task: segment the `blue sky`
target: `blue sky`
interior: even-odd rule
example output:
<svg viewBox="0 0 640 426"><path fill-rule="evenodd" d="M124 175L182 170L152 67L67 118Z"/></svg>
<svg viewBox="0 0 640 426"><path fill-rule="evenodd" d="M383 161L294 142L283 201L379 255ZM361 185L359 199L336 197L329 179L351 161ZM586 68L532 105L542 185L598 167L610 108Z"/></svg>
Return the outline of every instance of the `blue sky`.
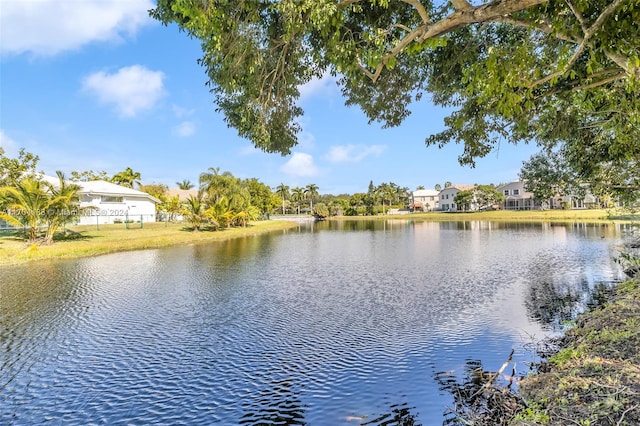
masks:
<svg viewBox="0 0 640 426"><path fill-rule="evenodd" d="M175 188L175 182L185 179L197 182L199 174L213 166L242 178L255 177L273 187L283 183L292 187L315 183L323 194L365 192L371 179L375 184L391 182L414 189L420 185L431 188L446 181L463 184L501 183L516 180L522 163L537 151L536 146L502 143L499 150L478 161L476 168L462 167L456 162L463 146L452 144L442 149L423 145L427 136L443 129L445 111L430 104L427 97L413 107L413 114L399 128L383 129L379 123L368 124L365 115L356 107L346 107L335 82L328 78L312 82L301 89L300 104L305 110L299 144L289 156L263 153L226 126L206 85L205 70L196 63L201 54L200 44L172 26L165 27L148 17L147 10L155 6L151 0L0 0L0 144L11 157L22 147L40 156L40 169L50 175L59 169L68 174L73 170L106 170L110 175L129 167L141 173L143 183L163 183Z"/></svg>

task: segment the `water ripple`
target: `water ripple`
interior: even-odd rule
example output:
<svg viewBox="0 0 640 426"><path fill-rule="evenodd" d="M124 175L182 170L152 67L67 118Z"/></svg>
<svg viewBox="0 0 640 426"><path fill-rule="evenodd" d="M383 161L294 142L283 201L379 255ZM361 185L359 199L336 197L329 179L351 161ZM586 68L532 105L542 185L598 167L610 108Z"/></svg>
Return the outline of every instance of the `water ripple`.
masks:
<svg viewBox="0 0 640 426"><path fill-rule="evenodd" d="M6 269L0 283L0 423L29 425L46 422L69 424L161 424L324 425L347 424L387 425L416 420L424 424L438 424L447 400L434 381L434 371L462 370L470 356L499 364L524 333L540 333L545 328L534 320L549 295L577 295L566 302L575 304L600 278L610 278L618 272L608 259L612 243L590 234L588 229L493 228L489 230L443 224L403 224L375 230L305 232L258 237L217 244L118 254L70 262L43 263L38 271L23 267Z"/></svg>

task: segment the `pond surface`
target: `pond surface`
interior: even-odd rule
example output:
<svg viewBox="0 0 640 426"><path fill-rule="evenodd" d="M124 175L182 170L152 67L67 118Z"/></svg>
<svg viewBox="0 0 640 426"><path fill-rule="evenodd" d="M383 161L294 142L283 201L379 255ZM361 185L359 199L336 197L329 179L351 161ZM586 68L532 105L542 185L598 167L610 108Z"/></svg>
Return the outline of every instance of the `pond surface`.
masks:
<svg viewBox="0 0 640 426"><path fill-rule="evenodd" d="M614 260L624 236L618 225L561 225L454 222L387 221L326 222L283 232L212 244L114 254L73 261L43 262L0 270L0 424L180 424L229 425L294 424L318 425L407 424L440 425L452 398L437 381L438 372L462 374L469 360L480 360L486 368L497 370L515 348L518 371L524 373L532 356L523 346L561 328L562 322L584 307L598 283L610 283L623 277Z"/></svg>

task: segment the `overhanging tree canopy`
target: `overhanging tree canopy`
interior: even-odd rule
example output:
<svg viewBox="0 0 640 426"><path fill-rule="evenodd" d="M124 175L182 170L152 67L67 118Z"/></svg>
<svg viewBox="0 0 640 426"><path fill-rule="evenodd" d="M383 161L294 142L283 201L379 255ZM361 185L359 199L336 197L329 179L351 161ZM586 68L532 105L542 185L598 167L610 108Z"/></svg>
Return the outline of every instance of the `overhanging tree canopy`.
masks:
<svg viewBox="0 0 640 426"><path fill-rule="evenodd" d="M640 156L640 110L637 90L640 77L640 0L497 0L492 2L395 0L282 0L278 1L160 0L151 14L166 24L174 22L190 35L201 40L204 56L200 59L210 79L209 84L227 124L265 151L287 154L297 142L298 118L303 112L296 103L301 85L328 72L338 77L347 104L358 104L370 119L386 126L397 126L410 114L409 106L428 92L433 103L455 110L445 121L445 131L426 137L427 145L443 145L452 141L465 145L458 161L472 165L504 139L514 142L534 140L550 147L560 141L582 152L585 141L592 161L636 161Z"/></svg>

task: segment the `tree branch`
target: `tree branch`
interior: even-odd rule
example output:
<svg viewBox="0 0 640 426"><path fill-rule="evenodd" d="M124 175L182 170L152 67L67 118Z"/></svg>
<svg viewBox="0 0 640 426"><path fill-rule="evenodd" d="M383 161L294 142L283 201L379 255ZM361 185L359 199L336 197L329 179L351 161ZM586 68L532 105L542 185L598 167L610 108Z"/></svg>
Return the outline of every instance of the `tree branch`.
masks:
<svg viewBox="0 0 640 426"><path fill-rule="evenodd" d="M590 89L604 85L610 83L614 81L625 79L627 76L625 72L622 72L618 74L608 78L591 83L586 85L580 86L575 87L570 90L574 91L585 90Z"/></svg>
<svg viewBox="0 0 640 426"><path fill-rule="evenodd" d="M425 23L419 26L401 40L383 59L376 67L374 72L368 71L364 73L375 83L388 61L402 51L407 45L413 41L421 42L425 40L438 37L470 24L488 22L505 22L510 14L527 9L540 4L544 3L549 0L504 0L500 1L494 1L480 6L457 10L443 19L432 24ZM410 4L415 5L418 0L400 0ZM359 60L358 67L364 71L364 68ZM351 0L346 0L339 4L348 3ZM455 1L461 5L462 0Z"/></svg>
<svg viewBox="0 0 640 426"><path fill-rule="evenodd" d="M580 40L570 37L568 34L560 33L554 30L552 26L546 22L537 22L525 21L509 17L505 17L501 22L524 28L526 28L539 31L545 34L551 35L556 38L565 41L576 44L580 44Z"/></svg>
<svg viewBox="0 0 640 426"><path fill-rule="evenodd" d="M361 0L343 0L338 2L338 8L344 8L349 6L352 4L359 2Z"/></svg>
<svg viewBox="0 0 640 426"><path fill-rule="evenodd" d="M566 0L572 12L579 21L584 32L584 36L573 55L563 68L546 76L534 82L530 87L533 87L541 85L553 79L561 76L568 72L571 67L575 62L588 44L591 38L597 30L601 27L604 22L622 2L622 0L617 0L610 4L599 16L591 27L587 28L586 21L578 9L576 9L570 0Z"/></svg>
<svg viewBox="0 0 640 426"><path fill-rule="evenodd" d="M591 89L597 87L619 80L626 79L626 73L617 69L608 69L610 70L605 70L586 77L580 81L582 82L606 75L610 74L612 72L616 72L616 74L588 84L581 85L578 81L570 90L575 92L576 91ZM548 90L540 94L534 98L534 101L563 92L567 89L564 88L553 88L555 89Z"/></svg>
<svg viewBox="0 0 640 426"><path fill-rule="evenodd" d="M510 14L524 10L546 2L549 0L504 0L502 1L496 1L472 8L468 10L456 11L432 25L424 26L424 33L418 41L423 41L427 39L438 37L465 26L478 23L489 22L505 22Z"/></svg>
<svg viewBox="0 0 640 426"><path fill-rule="evenodd" d="M578 47L570 59L563 68L544 77L532 83L529 87L532 88L543 84L555 78L559 77L563 75L568 71L578 58L583 51L587 40L586 37L578 46Z"/></svg>
<svg viewBox="0 0 640 426"><path fill-rule="evenodd" d="M394 57L404 49L408 44L417 39L422 32L422 27L418 27L420 28L414 30L406 36L386 55L383 58L377 66L375 71L370 77L374 83L376 82L389 60Z"/></svg>
<svg viewBox="0 0 640 426"><path fill-rule="evenodd" d="M427 24L430 22L430 18L428 13L427 11L421 3L417 0L399 0L410 5L414 7L417 11L421 18L423 22L423 23ZM463 0L461 1L465 1L467 0Z"/></svg>
<svg viewBox="0 0 640 426"><path fill-rule="evenodd" d="M472 9L474 7L466 0L450 0L450 1L453 5L455 9L455 10L464 11Z"/></svg>
<svg viewBox="0 0 640 426"><path fill-rule="evenodd" d="M595 23L588 29L587 33L589 37L599 29L599 28L604 22L625 0L616 0L607 7L600 15L597 19Z"/></svg>
<svg viewBox="0 0 640 426"><path fill-rule="evenodd" d="M572 1L568 0L565 0L569 8L580 24L583 31L585 34L588 30L587 23L586 21L579 10L573 5Z"/></svg>

